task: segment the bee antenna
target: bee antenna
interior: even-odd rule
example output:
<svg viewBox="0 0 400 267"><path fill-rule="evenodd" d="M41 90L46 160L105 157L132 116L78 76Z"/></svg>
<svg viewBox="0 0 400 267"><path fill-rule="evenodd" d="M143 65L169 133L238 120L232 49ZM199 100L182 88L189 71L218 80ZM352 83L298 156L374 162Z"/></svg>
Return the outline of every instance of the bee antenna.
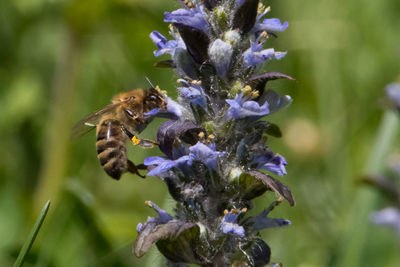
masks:
<svg viewBox="0 0 400 267"><path fill-rule="evenodd" d="M155 88L151 81L150 80L146 75L145 77L146 81L150 84L151 88Z"/></svg>

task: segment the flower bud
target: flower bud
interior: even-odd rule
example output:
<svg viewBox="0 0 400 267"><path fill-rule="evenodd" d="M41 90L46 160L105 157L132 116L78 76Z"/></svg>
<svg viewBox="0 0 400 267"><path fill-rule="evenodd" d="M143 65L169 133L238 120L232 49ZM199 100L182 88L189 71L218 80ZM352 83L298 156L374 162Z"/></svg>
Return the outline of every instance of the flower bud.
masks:
<svg viewBox="0 0 400 267"><path fill-rule="evenodd" d="M223 78L225 79L231 61L231 57L233 52L232 46L228 43L221 40L222 39L218 39L216 40L210 44L209 49L208 51L210 60L213 64L216 69L218 75Z"/></svg>
<svg viewBox="0 0 400 267"><path fill-rule="evenodd" d="M230 181L234 181L238 179L239 179L243 172L241 168L237 167L233 168L232 168L229 173L229 179Z"/></svg>
<svg viewBox="0 0 400 267"><path fill-rule="evenodd" d="M234 30L230 30L224 33L224 41L228 42L229 43L234 46L240 42L241 41L241 37L238 31Z"/></svg>

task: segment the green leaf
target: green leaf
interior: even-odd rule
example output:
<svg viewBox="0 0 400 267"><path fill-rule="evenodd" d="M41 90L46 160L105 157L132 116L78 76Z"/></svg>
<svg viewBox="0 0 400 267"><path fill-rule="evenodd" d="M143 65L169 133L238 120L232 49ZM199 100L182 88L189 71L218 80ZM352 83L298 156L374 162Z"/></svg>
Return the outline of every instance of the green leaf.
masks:
<svg viewBox="0 0 400 267"><path fill-rule="evenodd" d="M287 200L290 206L294 206L295 202L289 188L281 182L266 174L258 171L250 171L242 174L239 178L239 191L240 196L244 199L252 199L262 195L265 191L269 190L274 192L278 194L281 198Z"/></svg>
<svg viewBox="0 0 400 267"><path fill-rule="evenodd" d="M282 135L280 128L277 125L272 123L268 123L265 128L264 132L269 135L275 137L279 138L283 136Z"/></svg>
<svg viewBox="0 0 400 267"><path fill-rule="evenodd" d="M208 35L201 30L181 23L172 23L178 30L187 47L187 50L194 60L196 62L199 64L203 64L204 62L208 60L208 49L210 42Z"/></svg>
<svg viewBox="0 0 400 267"><path fill-rule="evenodd" d="M193 223L185 223L185 228L176 235L170 237L166 239L161 239L156 243L157 247L162 254L168 259L173 262L181 262L186 263L201 264L200 258L197 252L196 254L199 241L200 230L199 226ZM183 228L180 225L179 228Z"/></svg>
<svg viewBox="0 0 400 267"><path fill-rule="evenodd" d="M257 13L257 9L259 2L259 0L246 0L237 10L234 15L233 22L233 27L234 29L239 28L242 34L244 34L250 31L253 27L256 21Z"/></svg>
<svg viewBox="0 0 400 267"><path fill-rule="evenodd" d="M257 179L253 176L247 173L242 173L239 178L239 188L238 188L240 196L244 199L249 200L253 199L265 193L268 189L263 183L263 182Z"/></svg>
<svg viewBox="0 0 400 267"><path fill-rule="evenodd" d="M260 75L254 76L250 79L250 86L254 89L258 91L259 91L259 95L262 96L265 90L265 85L266 87L267 82L278 79L282 79L282 78L291 80L295 80L294 78L286 74L278 72L268 72Z"/></svg>
<svg viewBox="0 0 400 267"><path fill-rule="evenodd" d="M14 265L14 267L18 267L23 265L24 261L32 246L33 242L34 242L37 235L46 216L50 206L50 199L45 205L42 210L33 227L19 254Z"/></svg>
<svg viewBox="0 0 400 267"><path fill-rule="evenodd" d="M295 202L291 193L290 189L285 185L279 181L268 175L264 173L257 171L251 171L247 173L253 176L257 179L263 182L264 185L268 187L268 190L270 190L278 194L281 198L286 200L291 205L289 206L294 206Z"/></svg>
<svg viewBox="0 0 400 267"><path fill-rule="evenodd" d="M148 251L152 244L157 242L162 239L171 240L177 240L181 234L187 230L196 226L199 227L194 223L187 222L181 221L173 220L163 224L160 224L154 221L145 223L142 228L135 242L134 247L134 253L137 257L141 257Z"/></svg>

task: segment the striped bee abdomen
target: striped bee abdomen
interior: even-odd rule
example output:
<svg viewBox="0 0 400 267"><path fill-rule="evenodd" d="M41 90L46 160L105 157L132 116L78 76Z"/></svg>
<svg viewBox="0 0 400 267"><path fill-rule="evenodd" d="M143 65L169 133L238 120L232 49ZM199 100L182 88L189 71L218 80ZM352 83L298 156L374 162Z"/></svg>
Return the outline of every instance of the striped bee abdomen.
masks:
<svg viewBox="0 0 400 267"><path fill-rule="evenodd" d="M97 127L97 140L96 145L98 156L98 158L106 173L113 178L118 180L123 173L127 171L128 166L126 152L126 148L125 144L126 136L122 131L120 122L116 120L112 119L105 119L100 122Z"/></svg>

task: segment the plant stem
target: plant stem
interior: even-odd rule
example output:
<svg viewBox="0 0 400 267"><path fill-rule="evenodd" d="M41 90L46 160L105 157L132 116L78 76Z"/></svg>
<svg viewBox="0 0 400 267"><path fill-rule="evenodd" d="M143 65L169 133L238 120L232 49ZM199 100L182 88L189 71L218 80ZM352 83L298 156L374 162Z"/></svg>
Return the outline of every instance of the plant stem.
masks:
<svg viewBox="0 0 400 267"><path fill-rule="evenodd" d="M65 47L62 51L62 57L56 69L52 91L52 97L50 107L50 116L49 123L47 127L46 146L44 153L44 157L34 201L34 211L38 210L41 204L46 199L51 199L55 205L59 196L62 183L65 177L68 159L67 155L70 137L70 132L71 126L69 114L73 106L73 96L77 70L80 58L81 45L78 38L72 33L68 31L66 34L66 42Z"/></svg>
<svg viewBox="0 0 400 267"><path fill-rule="evenodd" d="M342 239L339 243L339 249L335 266L342 267L352 267L363 266L362 259L363 250L368 240L368 232L371 231L370 227L372 227L369 222L369 216L373 208L376 201L376 194L365 188L361 188L356 195L350 213L351 215L348 219L344 235ZM399 130L399 123L398 116L392 111L386 111L383 116L371 151L364 171L369 174L376 174L381 172L386 165L385 163L388 155L392 149L392 145Z"/></svg>

